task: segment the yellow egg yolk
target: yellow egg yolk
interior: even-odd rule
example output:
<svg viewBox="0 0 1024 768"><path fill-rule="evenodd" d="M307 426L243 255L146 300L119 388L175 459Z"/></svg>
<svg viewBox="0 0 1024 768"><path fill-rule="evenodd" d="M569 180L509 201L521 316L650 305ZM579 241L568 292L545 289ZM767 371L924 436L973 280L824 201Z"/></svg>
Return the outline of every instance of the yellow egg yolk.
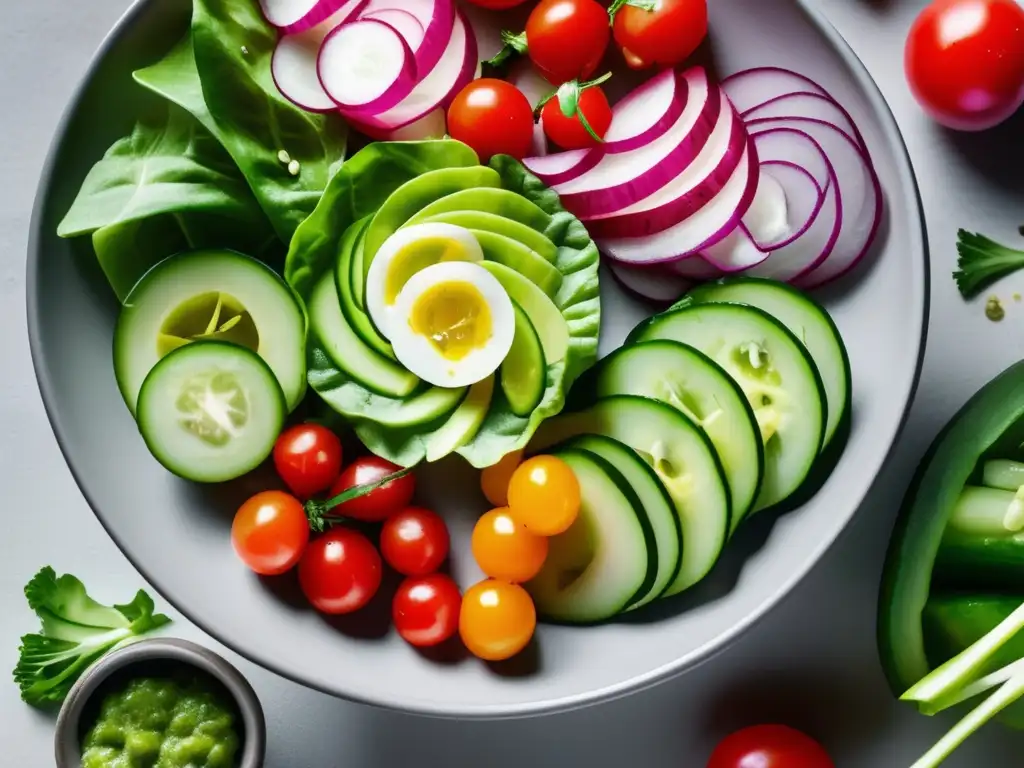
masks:
<svg viewBox="0 0 1024 768"><path fill-rule="evenodd" d="M459 361L473 351L482 348L492 337L492 320L489 307L483 295L473 284L463 281L450 281L437 284L427 289L416 300L410 313L409 322L414 332L430 340L441 356L450 361Z"/></svg>
<svg viewBox="0 0 1024 768"><path fill-rule="evenodd" d="M466 261L466 250L464 245L456 240L445 237L426 237L413 242L395 254L388 268L385 286L385 300L388 305L394 304L400 292L411 277L423 269L434 264L447 261Z"/></svg>

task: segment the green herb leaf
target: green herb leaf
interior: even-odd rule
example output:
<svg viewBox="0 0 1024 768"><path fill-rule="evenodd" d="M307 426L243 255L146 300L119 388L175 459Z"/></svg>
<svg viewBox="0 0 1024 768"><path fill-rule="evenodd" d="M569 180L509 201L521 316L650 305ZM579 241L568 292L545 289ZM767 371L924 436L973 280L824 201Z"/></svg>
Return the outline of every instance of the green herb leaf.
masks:
<svg viewBox="0 0 1024 768"><path fill-rule="evenodd" d="M961 229L958 233L958 268L953 274L959 290L964 298L971 298L996 281L1024 267L1024 251L1008 248L982 235L968 232Z"/></svg>
<svg viewBox="0 0 1024 768"><path fill-rule="evenodd" d="M527 40L525 32L517 34L502 30L501 35L503 46L499 52L490 59L484 61L483 64L496 69L501 69L515 56L526 54L528 50Z"/></svg>

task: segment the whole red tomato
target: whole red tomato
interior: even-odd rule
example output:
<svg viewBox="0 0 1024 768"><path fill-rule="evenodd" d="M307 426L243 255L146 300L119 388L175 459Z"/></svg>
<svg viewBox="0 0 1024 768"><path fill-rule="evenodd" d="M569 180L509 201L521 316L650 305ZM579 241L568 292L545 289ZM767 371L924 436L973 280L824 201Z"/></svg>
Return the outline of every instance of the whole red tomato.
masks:
<svg viewBox="0 0 1024 768"><path fill-rule="evenodd" d="M367 522L379 522L409 505L415 490L415 477L411 474L407 474L357 498L344 502L331 510L331 515L339 515ZM366 456L357 459L344 469L330 490L329 496L334 497L354 487L374 483L400 470L399 466L375 456Z"/></svg>
<svg viewBox="0 0 1024 768"><path fill-rule="evenodd" d="M468 145L475 150L483 162L497 154L507 154L518 159L526 157L530 152L533 134L533 110L525 95L514 86L504 81L490 78L482 78L469 83L456 97L448 110L448 132L451 137Z"/></svg>
<svg viewBox="0 0 1024 768"><path fill-rule="evenodd" d="M575 104L570 104L568 111L559 96L551 99L541 109L541 123L547 137L560 148L568 150L598 146L609 128L612 120L612 111L607 98L602 89L595 85L578 92L578 97L574 97ZM594 134L587 130L586 125L589 125ZM566 111L573 112L569 116Z"/></svg>
<svg viewBox="0 0 1024 768"><path fill-rule="evenodd" d="M531 60L552 84L558 85L571 80L584 80L595 72L605 53L610 37L609 23L607 10L595 0L541 0L529 16L525 31L527 52Z"/></svg>
<svg viewBox="0 0 1024 768"><path fill-rule="evenodd" d="M300 585L304 594L314 608L321 612L329 614L347 614L364 607L372 598L379 588L382 576L382 565L380 556L371 542L362 534L346 528L334 528L309 543L299 563L298 573Z"/></svg>
<svg viewBox="0 0 1024 768"><path fill-rule="evenodd" d="M382 528L380 542L381 552L386 562L399 573L408 576L423 576L435 572L446 559L449 549L449 533L443 519L435 513L419 507L409 507L387 518Z"/></svg>
<svg viewBox="0 0 1024 768"><path fill-rule="evenodd" d="M255 495L241 505L234 518L231 531L232 543L237 555L251 570L262 575L277 575L290 570L299 560L307 546L310 530L303 506L295 497L280 491L266 491Z"/></svg>
<svg viewBox="0 0 1024 768"><path fill-rule="evenodd" d="M648 9L617 0L612 5L614 38L629 66L636 69L643 69L653 65L674 66L682 62L692 55L708 33L708 20L707 0L652 0L653 7Z"/></svg>
<svg viewBox="0 0 1024 768"><path fill-rule="evenodd" d="M1024 11L1015 0L936 0L923 11L912 26L905 49L905 68L910 87L916 99L935 120L948 127L961 130L983 130L997 125L1016 111L1024 99Z"/></svg>
<svg viewBox="0 0 1024 768"><path fill-rule="evenodd" d="M792 728L780 725L759 725L735 732L720 742L711 757L706 768L834 768L834 764L821 746L808 736Z"/></svg>
<svg viewBox="0 0 1024 768"><path fill-rule="evenodd" d="M452 637L458 629L461 600L461 594L455 582L447 576L440 573L426 576L408 578L399 587L393 600L392 618L395 626L401 637L413 646L422 647L434 646Z"/></svg>
<svg viewBox="0 0 1024 768"><path fill-rule="evenodd" d="M299 424L286 430L278 437L273 450L273 458L277 472L288 487L296 496L306 499L329 488L339 475L342 465L342 446L338 437L327 428L317 424Z"/></svg>
<svg viewBox="0 0 1024 768"><path fill-rule="evenodd" d="M475 5L492 10L502 10L514 7L523 4L527 0L471 0L469 1Z"/></svg>

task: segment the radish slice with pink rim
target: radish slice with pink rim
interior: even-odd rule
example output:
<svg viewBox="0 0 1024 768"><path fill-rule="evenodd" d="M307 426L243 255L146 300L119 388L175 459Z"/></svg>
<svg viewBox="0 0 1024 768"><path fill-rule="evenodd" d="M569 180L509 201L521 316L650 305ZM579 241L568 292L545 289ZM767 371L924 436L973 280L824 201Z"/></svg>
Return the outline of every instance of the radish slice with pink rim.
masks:
<svg viewBox="0 0 1024 768"><path fill-rule="evenodd" d="M327 19L312 28L300 33L281 36L272 55L271 71L274 82L284 97L301 108L314 112L334 111L337 106L324 90L317 75L317 61L324 39L335 27L356 16L366 4L366 0L349 0Z"/></svg>
<svg viewBox="0 0 1024 768"><path fill-rule="evenodd" d="M374 4L374 0L370 0L366 9L360 14L360 18L381 21L390 25L404 38L412 50L416 51L424 39L424 30L419 20L413 14L399 8L382 8L375 10L370 9Z"/></svg>
<svg viewBox="0 0 1024 768"><path fill-rule="evenodd" d="M710 83L703 69L693 68L685 74L688 86L687 105L674 125L663 135L636 150L618 154L605 154L593 168L567 182L555 186L564 207L582 219L615 213L652 195L685 171L705 146L715 126L723 100L720 90Z"/></svg>
<svg viewBox="0 0 1024 768"><path fill-rule="evenodd" d="M636 267L614 262L608 260L607 266L614 279L624 290L642 300L664 305L672 304L692 287L694 281L659 267Z"/></svg>
<svg viewBox="0 0 1024 768"><path fill-rule="evenodd" d="M449 45L437 65L428 73L402 101L387 111L374 115L361 115L358 120L371 135L391 132L417 121L439 107L446 108L458 91L474 78L478 65L476 40L460 12L456 18Z"/></svg>
<svg viewBox="0 0 1024 768"><path fill-rule="evenodd" d="M277 28L284 34L298 34L317 26L328 19L346 4L349 0L259 0L263 16L271 25Z"/></svg>
<svg viewBox="0 0 1024 768"><path fill-rule="evenodd" d="M708 140L697 156L671 181L655 193L632 205L608 215L586 220L589 230L596 238L640 237L653 234L666 230L698 212L721 191L737 170L746 152L747 137L743 123L726 102L721 101L722 110Z"/></svg>
<svg viewBox="0 0 1024 768"><path fill-rule="evenodd" d="M352 114L370 114L391 108L411 92L415 84L416 73L411 49L402 36L391 26L379 20L360 19L337 26L325 39L318 58L317 73L325 92L345 112Z"/></svg>
<svg viewBox="0 0 1024 768"><path fill-rule="evenodd" d="M744 113L744 119L748 121L771 118L806 118L831 124L848 135L864 150L863 141L858 138L860 134L846 110L830 98L816 94L797 93L779 96L753 108Z"/></svg>
<svg viewBox="0 0 1024 768"><path fill-rule="evenodd" d="M572 179L593 167L601 158L601 153L590 149L579 149L559 152L541 156L527 157L523 162L526 168L549 186L554 186Z"/></svg>
<svg viewBox="0 0 1024 768"><path fill-rule="evenodd" d="M627 152L639 149L659 138L674 126L685 108L688 96L688 81L685 75L679 75L672 69L666 69L632 91L614 106L612 119L600 149L609 154Z"/></svg>

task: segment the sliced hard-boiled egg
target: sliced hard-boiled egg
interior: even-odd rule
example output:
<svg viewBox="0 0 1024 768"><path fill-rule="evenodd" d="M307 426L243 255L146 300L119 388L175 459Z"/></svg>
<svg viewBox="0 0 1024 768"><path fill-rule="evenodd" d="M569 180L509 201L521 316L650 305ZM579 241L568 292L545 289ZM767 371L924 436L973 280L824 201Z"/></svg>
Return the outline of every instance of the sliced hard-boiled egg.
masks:
<svg viewBox="0 0 1024 768"><path fill-rule="evenodd" d="M502 285L486 270L476 263L449 261L426 267L409 278L395 302L390 329L393 350L400 363L417 376L435 386L462 387L481 381L495 371L508 355L513 339L515 322L512 302Z"/></svg>
<svg viewBox="0 0 1024 768"><path fill-rule="evenodd" d="M371 320L383 336L391 340L395 306L399 294L411 278L425 268L442 262L476 262L484 259L481 247L471 232L465 228L445 223L426 223L399 229L384 242L372 260L367 277L365 301Z"/></svg>

